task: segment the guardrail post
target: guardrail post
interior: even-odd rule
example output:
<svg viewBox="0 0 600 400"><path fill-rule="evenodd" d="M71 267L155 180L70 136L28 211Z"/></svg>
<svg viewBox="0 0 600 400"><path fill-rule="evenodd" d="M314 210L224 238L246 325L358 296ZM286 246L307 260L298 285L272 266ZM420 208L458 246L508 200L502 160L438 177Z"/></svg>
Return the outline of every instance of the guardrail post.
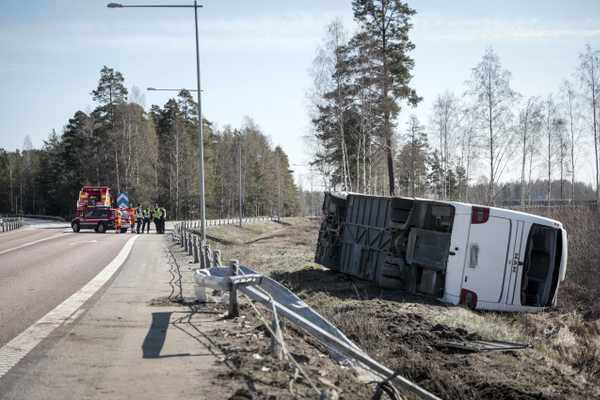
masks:
<svg viewBox="0 0 600 400"><path fill-rule="evenodd" d="M188 250L188 236L187 229L184 228L182 239L183 238L182 248L183 247L186 253Z"/></svg>
<svg viewBox="0 0 600 400"><path fill-rule="evenodd" d="M271 348L271 352L277 359L281 360L283 357L283 350L282 346L283 338L279 322L276 308L274 302L272 302L272 326Z"/></svg>
<svg viewBox="0 0 600 400"><path fill-rule="evenodd" d="M192 239L193 235L191 232L189 235L188 233L188 243L187 248L188 252L188 256L192 256L193 254L193 243Z"/></svg>
<svg viewBox="0 0 600 400"><path fill-rule="evenodd" d="M220 250L215 250L213 254L213 262L215 265L216 266L220 266L221 264L221 254Z"/></svg>
<svg viewBox="0 0 600 400"><path fill-rule="evenodd" d="M239 316L239 307L237 293L237 287L232 283L230 284L229 303L229 309L228 318L234 318ZM235 276L239 274L239 260L231 260L231 276Z"/></svg>
<svg viewBox="0 0 600 400"><path fill-rule="evenodd" d="M199 256L198 258L199 253L198 238L195 234L194 236L193 239L193 261L194 263L198 263L199 261Z"/></svg>

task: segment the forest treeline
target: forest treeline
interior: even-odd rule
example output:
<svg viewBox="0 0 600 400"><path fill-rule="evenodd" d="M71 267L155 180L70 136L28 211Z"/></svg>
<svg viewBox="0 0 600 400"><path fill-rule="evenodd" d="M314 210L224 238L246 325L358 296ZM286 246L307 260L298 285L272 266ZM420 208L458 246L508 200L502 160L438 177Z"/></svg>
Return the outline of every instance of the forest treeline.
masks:
<svg viewBox="0 0 600 400"><path fill-rule="evenodd" d="M502 201L519 199L522 204L535 200L598 198L600 184L598 153L600 106L600 52L587 45L574 63L573 75L559 84L560 90L543 97L521 95L511 85L511 73L503 67L499 55L491 48L486 49L479 63L472 67L462 93L442 92L434 98L427 122L411 114L405 126L399 126L398 117L402 109L415 107L422 99L410 85L414 63L410 55L415 45L410 41L411 18L416 12L401 0L354 0L352 4L357 30L351 36L338 18L331 22L313 60L310 116L312 121L314 154L312 166L322 174L325 188L368 193L419 196L494 204ZM593 165L595 177L593 186L580 182L584 166Z"/></svg>
<svg viewBox="0 0 600 400"><path fill-rule="evenodd" d="M29 137L25 138L23 149L12 152L0 151L0 188L0 213L16 213L54 215L68 217L72 215L79 190L84 185L110 186L114 192L128 192L131 203L149 205L158 203L167 208L169 218L198 217L200 199L198 167L198 117L196 104L190 92L183 90L161 107L153 104L148 112L134 99L130 101L124 78L120 72L106 66L101 70L98 86L91 94L98 107L89 113L78 111L70 118L61 134L52 131L42 149L33 149ZM299 193L294 183L287 155L280 147L273 147L255 122L247 118L241 127L216 129L211 122L203 118L205 157L207 218L233 217L239 215L239 199L241 190L244 215L295 215L300 212ZM139 93L133 93L134 97L140 98Z"/></svg>

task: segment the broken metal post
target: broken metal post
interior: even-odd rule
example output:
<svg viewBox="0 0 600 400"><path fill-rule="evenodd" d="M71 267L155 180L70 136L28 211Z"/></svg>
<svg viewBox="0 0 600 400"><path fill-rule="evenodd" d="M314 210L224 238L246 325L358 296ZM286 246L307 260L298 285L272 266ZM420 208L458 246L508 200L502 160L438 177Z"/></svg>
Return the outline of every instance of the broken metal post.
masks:
<svg viewBox="0 0 600 400"><path fill-rule="evenodd" d="M271 353L279 360L283 359L283 350L282 346L283 340L283 336L281 331L276 308L274 303L272 303L272 322Z"/></svg>
<svg viewBox="0 0 600 400"><path fill-rule="evenodd" d="M239 308L237 292L237 287L234 283L230 283L229 304L229 311L228 318L234 318L239 316ZM239 260L231 260L231 275L236 277L239 273Z"/></svg>

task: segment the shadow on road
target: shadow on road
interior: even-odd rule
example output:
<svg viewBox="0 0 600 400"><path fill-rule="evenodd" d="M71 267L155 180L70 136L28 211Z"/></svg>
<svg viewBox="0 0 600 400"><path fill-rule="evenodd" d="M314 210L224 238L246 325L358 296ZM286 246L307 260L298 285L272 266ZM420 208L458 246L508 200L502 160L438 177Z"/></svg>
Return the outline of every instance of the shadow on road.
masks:
<svg viewBox="0 0 600 400"><path fill-rule="evenodd" d="M170 322L172 312L156 312L152 314L152 323L142 345L143 358L165 358L172 357L191 356L191 353L184 353L164 355L160 354L165 342L167 332Z"/></svg>

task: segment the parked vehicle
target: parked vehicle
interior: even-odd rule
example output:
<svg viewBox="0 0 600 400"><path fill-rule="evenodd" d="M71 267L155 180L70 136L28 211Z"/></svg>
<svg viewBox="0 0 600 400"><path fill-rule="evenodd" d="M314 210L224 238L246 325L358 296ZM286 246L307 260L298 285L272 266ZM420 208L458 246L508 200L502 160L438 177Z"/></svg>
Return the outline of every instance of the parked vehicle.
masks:
<svg viewBox="0 0 600 400"><path fill-rule="evenodd" d="M72 228L74 232L78 232L82 229L93 229L99 233L104 233L108 230L115 230L115 221L116 217L115 210L110 207L86 207L84 208L79 208L71 223Z"/></svg>
<svg viewBox="0 0 600 400"><path fill-rule="evenodd" d="M78 232L82 229L93 229L99 233L103 233L109 230L115 230L118 226L121 233L126 233L130 225L130 216L127 209L117 209L113 208L113 200L110 187L105 186L83 186L80 192L76 205L75 216L71 223L72 228L74 232Z"/></svg>
<svg viewBox="0 0 600 400"><path fill-rule="evenodd" d="M567 266L567 234L560 222L551 219L516 211L457 202L398 197L386 197L341 193L326 193L323 206L323 216L316 253L316 262L338 271L375 282L382 287L432 296L451 304L464 304L472 308L503 311L538 311L555 305L560 282L564 280Z"/></svg>

